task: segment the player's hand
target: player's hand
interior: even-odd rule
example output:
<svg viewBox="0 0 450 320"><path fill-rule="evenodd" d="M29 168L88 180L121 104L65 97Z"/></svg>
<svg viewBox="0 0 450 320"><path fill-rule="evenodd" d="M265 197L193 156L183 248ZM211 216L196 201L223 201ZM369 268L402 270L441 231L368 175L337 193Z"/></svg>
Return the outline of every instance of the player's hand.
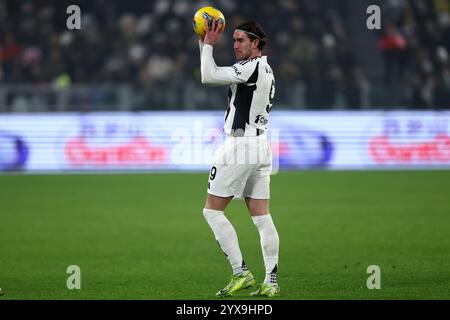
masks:
<svg viewBox="0 0 450 320"><path fill-rule="evenodd" d="M219 23L219 20L214 20L211 26L211 29L207 28L207 29L204 40L202 41L206 44L210 44L211 46L215 46L220 39L224 28L223 24Z"/></svg>

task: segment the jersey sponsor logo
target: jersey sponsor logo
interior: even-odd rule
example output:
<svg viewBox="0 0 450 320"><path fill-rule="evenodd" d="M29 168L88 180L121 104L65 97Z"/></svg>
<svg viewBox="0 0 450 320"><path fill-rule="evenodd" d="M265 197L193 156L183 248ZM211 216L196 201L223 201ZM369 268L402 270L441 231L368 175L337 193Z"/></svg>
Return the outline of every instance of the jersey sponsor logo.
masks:
<svg viewBox="0 0 450 320"><path fill-rule="evenodd" d="M257 115L256 120L255 118L255 123L263 125L266 125L268 123L268 119L265 117L261 115Z"/></svg>

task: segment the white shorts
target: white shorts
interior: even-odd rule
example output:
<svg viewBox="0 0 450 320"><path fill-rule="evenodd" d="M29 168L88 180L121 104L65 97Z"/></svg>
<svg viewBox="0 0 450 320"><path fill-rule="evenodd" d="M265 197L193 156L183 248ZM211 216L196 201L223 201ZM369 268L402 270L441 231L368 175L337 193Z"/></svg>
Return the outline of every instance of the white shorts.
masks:
<svg viewBox="0 0 450 320"><path fill-rule="evenodd" d="M272 154L270 144L265 133L261 135L253 137L237 137L227 136L227 139L217 152L210 172L208 184L208 193L216 196L241 198L250 197L256 199L270 199L270 176L272 168Z"/></svg>

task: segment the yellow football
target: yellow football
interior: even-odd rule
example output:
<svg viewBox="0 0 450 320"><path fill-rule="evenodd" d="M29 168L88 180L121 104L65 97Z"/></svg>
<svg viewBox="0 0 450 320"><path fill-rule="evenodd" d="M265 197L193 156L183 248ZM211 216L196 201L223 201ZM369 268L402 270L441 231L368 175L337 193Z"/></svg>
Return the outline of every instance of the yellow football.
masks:
<svg viewBox="0 0 450 320"><path fill-rule="evenodd" d="M193 30L198 36L202 38L205 36L207 29L211 27L214 20L219 20L219 23L223 25L223 29L225 26L225 18L221 11L211 6L207 6L200 9L195 13L193 20Z"/></svg>

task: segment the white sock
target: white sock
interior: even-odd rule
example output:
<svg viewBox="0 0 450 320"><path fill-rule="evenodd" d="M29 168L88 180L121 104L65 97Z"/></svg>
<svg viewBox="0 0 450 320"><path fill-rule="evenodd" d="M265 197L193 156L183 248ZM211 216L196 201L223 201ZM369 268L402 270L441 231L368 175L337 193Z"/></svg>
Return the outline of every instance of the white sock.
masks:
<svg viewBox="0 0 450 320"><path fill-rule="evenodd" d="M252 215L252 219L258 230L260 235L260 239L262 250L265 266L266 274L265 278L264 283L269 284L277 284L277 273L279 253L279 238L278 233L274 225L270 214L267 215L253 216Z"/></svg>
<svg viewBox="0 0 450 320"><path fill-rule="evenodd" d="M219 211L205 208L202 213L210 226L220 247L227 257L230 263L233 270L233 274L241 273L241 272L249 270L245 264L239 247L238 238L236 232L234 228L230 222L225 216L223 211Z"/></svg>

